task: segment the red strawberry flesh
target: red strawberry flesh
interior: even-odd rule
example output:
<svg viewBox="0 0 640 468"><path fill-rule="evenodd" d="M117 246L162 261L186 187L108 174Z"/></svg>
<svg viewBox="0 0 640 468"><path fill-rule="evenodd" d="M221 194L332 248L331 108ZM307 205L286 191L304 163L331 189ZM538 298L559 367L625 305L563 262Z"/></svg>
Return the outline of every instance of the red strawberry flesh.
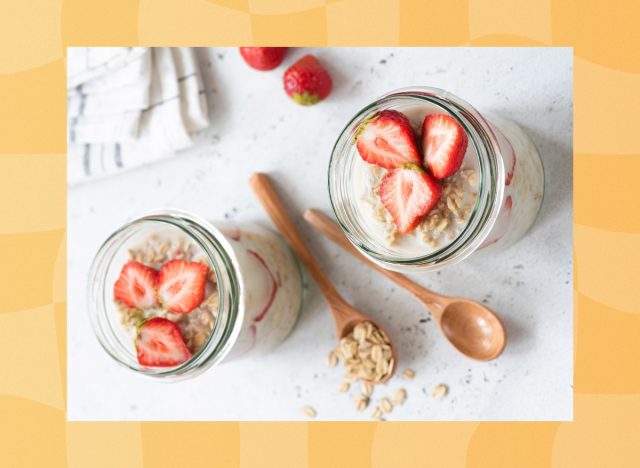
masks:
<svg viewBox="0 0 640 468"><path fill-rule="evenodd" d="M159 317L155 317L143 323L138 332L136 340L136 348L138 361L141 365L151 367L173 367L186 361L192 357L192 355L185 343L177 324L167 319Z"/></svg>
<svg viewBox="0 0 640 468"><path fill-rule="evenodd" d="M406 164L388 172L382 179L379 190L380 200L392 217L399 233L407 234L414 230L422 220L437 203L442 193L442 189L438 182L420 167L414 164Z"/></svg>
<svg viewBox="0 0 640 468"><path fill-rule="evenodd" d="M516 155L514 150L513 147L509 141L505 138L505 142L506 140L510 149L511 160L511 164L509 169L505 177L505 186L509 186L512 180L515 173L516 159Z"/></svg>
<svg viewBox="0 0 640 468"><path fill-rule="evenodd" d="M119 277L114 286L114 296L116 300L131 308L140 309L146 309L151 307L157 303L155 292L155 288L158 274L156 270L136 261L129 261L123 267Z"/></svg>
<svg viewBox="0 0 640 468"><path fill-rule="evenodd" d="M459 169L463 161L466 151L468 143L468 138L466 133L462 127L452 116L444 114L431 114L426 116L423 122L422 133L422 146L424 158L424 165L436 179L443 179L452 175Z"/></svg>
<svg viewBox="0 0 640 468"><path fill-rule="evenodd" d="M412 126L408 118L400 112L393 110L383 110L372 119L364 122L358 131L356 143L357 150L364 161L388 169L393 169L404 163L411 163L420 164L421 160Z"/></svg>
<svg viewBox="0 0 640 468"><path fill-rule="evenodd" d="M261 321L266 315L274 301L277 292L278 286L276 279L273 273L261 256L252 250L248 250L248 253L255 257L264 269L268 276L271 282L270 291L267 301L265 305L261 311L254 319L255 323Z"/></svg>
<svg viewBox="0 0 640 468"><path fill-rule="evenodd" d="M158 276L157 289L157 293L162 305L170 311L176 313L187 314L200 305L204 298L208 268L207 266L199 262L190 262L176 259L168 262L163 265Z"/></svg>
<svg viewBox="0 0 640 468"><path fill-rule="evenodd" d="M255 69L263 71L271 70L277 67L283 60L286 54L288 47L239 47L240 53L248 65Z"/></svg>
<svg viewBox="0 0 640 468"><path fill-rule="evenodd" d="M316 57L312 55L306 55L299 60L286 70L283 79L285 92L297 103L303 105L313 105L323 100L330 94L333 85L331 77Z"/></svg>

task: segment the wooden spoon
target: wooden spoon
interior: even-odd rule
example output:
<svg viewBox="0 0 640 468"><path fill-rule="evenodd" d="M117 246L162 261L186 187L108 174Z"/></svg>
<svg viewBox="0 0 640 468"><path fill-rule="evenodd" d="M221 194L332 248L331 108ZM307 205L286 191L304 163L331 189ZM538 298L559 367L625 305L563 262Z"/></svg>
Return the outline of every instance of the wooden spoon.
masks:
<svg viewBox="0 0 640 468"><path fill-rule="evenodd" d="M389 340L393 357L392 368L382 379L374 383L381 383L387 381L395 371L397 360L396 348L391 341L390 336L378 323L346 302L323 272L318 262L305 243L288 214L281 200L277 194L267 174L257 173L250 178L250 185L264 208L274 223L316 282L324 297L334 318L338 337L342 338L348 335L358 323L368 321L375 325Z"/></svg>
<svg viewBox="0 0 640 468"><path fill-rule="evenodd" d="M318 210L309 209L304 214L305 220L347 251L387 277L408 291L428 308L445 336L456 349L469 358L482 361L487 361L497 358L503 351L506 345L507 337L505 329L497 314L487 307L477 302L463 298L451 297L438 294L425 288L399 273L387 270L362 255L350 242L339 227L336 222Z"/></svg>

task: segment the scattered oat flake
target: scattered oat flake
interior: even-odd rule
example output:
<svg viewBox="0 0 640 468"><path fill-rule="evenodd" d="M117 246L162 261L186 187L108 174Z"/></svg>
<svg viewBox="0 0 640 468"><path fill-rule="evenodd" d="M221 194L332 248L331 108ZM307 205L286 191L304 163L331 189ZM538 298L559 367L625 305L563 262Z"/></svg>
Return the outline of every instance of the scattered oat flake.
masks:
<svg viewBox="0 0 640 468"><path fill-rule="evenodd" d="M403 372L403 376L408 379L413 379L415 376L415 371L411 369L407 369Z"/></svg>
<svg viewBox="0 0 640 468"><path fill-rule="evenodd" d="M406 401L407 397L407 393L405 389L403 388L399 388L394 392L394 396L391 403L396 404L402 404Z"/></svg>
<svg viewBox="0 0 640 468"><path fill-rule="evenodd" d="M337 366L337 365L339 361L337 354L333 351L331 351L328 355L327 362L328 366L332 368Z"/></svg>
<svg viewBox="0 0 640 468"><path fill-rule="evenodd" d="M310 406L307 405L302 408L304 415L310 418L315 418L317 414L315 410L315 409Z"/></svg>
<svg viewBox="0 0 640 468"><path fill-rule="evenodd" d="M345 393L349 391L350 387L350 383L345 381L340 386L338 390L341 393Z"/></svg>
<svg viewBox="0 0 640 468"><path fill-rule="evenodd" d="M356 409L359 411L364 411L368 405L369 401L369 398L365 395L358 395L355 400L356 402Z"/></svg>
<svg viewBox="0 0 640 468"><path fill-rule="evenodd" d="M393 405L389 399L390 398L385 397L381 399L379 403L381 408L384 413L390 413L393 409Z"/></svg>
<svg viewBox="0 0 640 468"><path fill-rule="evenodd" d="M447 386L443 384L439 384L434 387L432 391L432 397L438 399L440 399L444 397L448 392L448 388Z"/></svg>

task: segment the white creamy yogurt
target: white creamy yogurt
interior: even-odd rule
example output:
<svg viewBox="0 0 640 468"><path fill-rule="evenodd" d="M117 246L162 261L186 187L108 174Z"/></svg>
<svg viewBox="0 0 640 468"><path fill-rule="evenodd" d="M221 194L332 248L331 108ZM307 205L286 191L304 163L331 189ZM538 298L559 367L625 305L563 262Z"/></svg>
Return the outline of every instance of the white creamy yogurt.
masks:
<svg viewBox="0 0 640 468"><path fill-rule="evenodd" d="M230 353L229 358L270 351L283 341L292 330L301 309L303 290L299 266L292 252L280 237L270 230L251 223L238 228L222 228L221 230L232 246L238 262L244 290L243 298L245 313L240 334Z"/></svg>
<svg viewBox="0 0 640 468"><path fill-rule="evenodd" d="M520 126L509 120L490 114L488 118L499 140L502 151L502 157L505 168L505 190L501 209L493 228L484 242L479 248L488 251L498 250L508 246L520 239L528 230L535 220L542 204L544 189L544 175L542 163L536 147Z"/></svg>

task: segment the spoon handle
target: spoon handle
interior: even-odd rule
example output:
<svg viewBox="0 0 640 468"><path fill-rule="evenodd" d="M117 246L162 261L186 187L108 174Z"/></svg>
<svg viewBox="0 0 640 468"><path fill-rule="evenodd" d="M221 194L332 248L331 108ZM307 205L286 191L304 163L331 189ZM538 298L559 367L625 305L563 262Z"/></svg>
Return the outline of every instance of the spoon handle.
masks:
<svg viewBox="0 0 640 468"><path fill-rule="evenodd" d="M442 300L439 296L413 281L403 274L385 269L361 254L351 243L347 238L336 222L320 211L313 209L307 209L303 215L305 220L353 256L359 259L372 268L378 271L412 294L418 299L430 305L441 304ZM434 306L432 313L439 313L439 308Z"/></svg>
<svg viewBox="0 0 640 468"><path fill-rule="evenodd" d="M280 232L287 241L298 257L313 277L324 295L328 303L343 304L344 300L331 283L322 270L318 262L309 249L288 214L280 198L274 188L268 175L263 173L256 173L250 177L250 184L254 192L267 213Z"/></svg>

